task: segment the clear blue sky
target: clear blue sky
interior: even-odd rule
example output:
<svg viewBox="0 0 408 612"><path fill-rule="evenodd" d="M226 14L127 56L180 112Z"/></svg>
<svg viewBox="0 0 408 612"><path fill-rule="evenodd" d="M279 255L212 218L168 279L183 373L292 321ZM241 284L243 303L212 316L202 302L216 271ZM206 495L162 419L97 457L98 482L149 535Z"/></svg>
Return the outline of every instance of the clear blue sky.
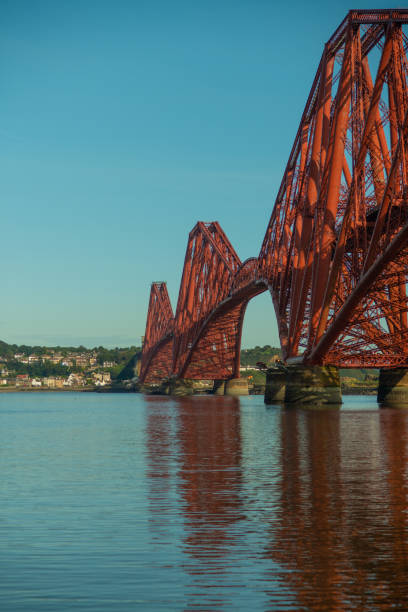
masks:
<svg viewBox="0 0 408 612"><path fill-rule="evenodd" d="M1 224L1 280L0 339L15 343L109 345L139 344L144 327L151 280L166 280L175 307L188 233L198 220L218 220L242 259L258 254L284 168L324 45L351 6L343 2L300 2L276 3L271 0L140 1L136 0L3 0L0 4L0 163L2 207ZM265 294L251 302L244 325L243 346L279 342L270 297ZM359 2L359 8L383 7L381 2Z"/></svg>

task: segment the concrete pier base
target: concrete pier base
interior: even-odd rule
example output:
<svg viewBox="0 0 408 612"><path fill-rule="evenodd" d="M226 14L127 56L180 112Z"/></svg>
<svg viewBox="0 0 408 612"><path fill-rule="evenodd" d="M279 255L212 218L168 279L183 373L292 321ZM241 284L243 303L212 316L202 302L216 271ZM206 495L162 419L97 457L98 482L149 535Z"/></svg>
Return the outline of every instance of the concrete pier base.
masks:
<svg viewBox="0 0 408 612"><path fill-rule="evenodd" d="M191 380L172 378L163 382L159 389L159 393L163 395L178 396L185 396L192 395L194 392L193 384Z"/></svg>
<svg viewBox="0 0 408 612"><path fill-rule="evenodd" d="M278 369L269 369L266 373L266 379L264 400L265 404L272 404L278 402L283 402L285 399L286 384L286 380L287 376L286 371Z"/></svg>
<svg viewBox="0 0 408 612"><path fill-rule="evenodd" d="M337 367L333 366L320 366L288 365L287 370L285 397L285 403L316 405L338 405L342 403L339 373Z"/></svg>
<svg viewBox="0 0 408 612"><path fill-rule="evenodd" d="M225 395L234 396L240 396L249 395L248 385L248 381L244 378L236 378L225 381Z"/></svg>
<svg viewBox="0 0 408 612"><path fill-rule="evenodd" d="M378 403L383 406L408 408L408 368L380 368L379 381L377 399Z"/></svg>
<svg viewBox="0 0 408 612"><path fill-rule="evenodd" d="M213 394L216 395L224 395L225 393L225 385L226 381L224 380L214 380Z"/></svg>

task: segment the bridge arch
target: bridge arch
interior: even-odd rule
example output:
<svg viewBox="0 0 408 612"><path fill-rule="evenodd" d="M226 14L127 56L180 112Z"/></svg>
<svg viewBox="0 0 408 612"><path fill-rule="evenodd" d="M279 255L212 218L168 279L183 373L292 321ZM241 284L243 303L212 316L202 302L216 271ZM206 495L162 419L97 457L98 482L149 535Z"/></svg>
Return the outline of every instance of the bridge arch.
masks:
<svg viewBox="0 0 408 612"><path fill-rule="evenodd" d="M254 297L267 290L267 286L263 283L252 286L252 291L230 297L225 300L211 313L203 323L195 341L191 347L183 368L180 372L180 378L191 378L226 379L239 377L241 341L244 318L249 301Z"/></svg>

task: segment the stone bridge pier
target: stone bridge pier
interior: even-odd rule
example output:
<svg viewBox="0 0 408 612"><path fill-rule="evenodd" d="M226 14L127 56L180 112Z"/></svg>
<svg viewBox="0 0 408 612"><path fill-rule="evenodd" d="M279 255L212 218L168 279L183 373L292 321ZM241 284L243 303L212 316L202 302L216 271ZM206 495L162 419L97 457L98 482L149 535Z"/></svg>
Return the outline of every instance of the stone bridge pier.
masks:
<svg viewBox="0 0 408 612"><path fill-rule="evenodd" d="M386 407L397 407L408 408L408 368L401 368L381 368L380 371L378 389L377 400L380 405Z"/></svg>
<svg viewBox="0 0 408 612"><path fill-rule="evenodd" d="M236 397L237 396L244 396L249 395L248 383L247 379L243 378L234 378L226 380L214 380L214 395L224 395Z"/></svg>
<svg viewBox="0 0 408 612"><path fill-rule="evenodd" d="M334 366L312 366L300 365L289 365L274 369L268 370L266 378L265 401L266 404L272 404L278 402L283 402L288 404L307 405L340 405L342 400L338 368Z"/></svg>

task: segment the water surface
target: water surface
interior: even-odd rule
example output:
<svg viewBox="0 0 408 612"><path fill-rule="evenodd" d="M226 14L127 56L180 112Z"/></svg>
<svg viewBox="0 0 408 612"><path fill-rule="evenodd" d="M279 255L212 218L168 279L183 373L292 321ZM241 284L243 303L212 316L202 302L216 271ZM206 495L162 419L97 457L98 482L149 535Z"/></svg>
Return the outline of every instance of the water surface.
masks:
<svg viewBox="0 0 408 612"><path fill-rule="evenodd" d="M407 463L408 411L377 408L374 397L345 397L341 410L310 410L263 405L263 397L253 396L239 399L219 397L167 398L133 394L19 393L0 395L0 610L33 612L167 610L408 610Z"/></svg>

